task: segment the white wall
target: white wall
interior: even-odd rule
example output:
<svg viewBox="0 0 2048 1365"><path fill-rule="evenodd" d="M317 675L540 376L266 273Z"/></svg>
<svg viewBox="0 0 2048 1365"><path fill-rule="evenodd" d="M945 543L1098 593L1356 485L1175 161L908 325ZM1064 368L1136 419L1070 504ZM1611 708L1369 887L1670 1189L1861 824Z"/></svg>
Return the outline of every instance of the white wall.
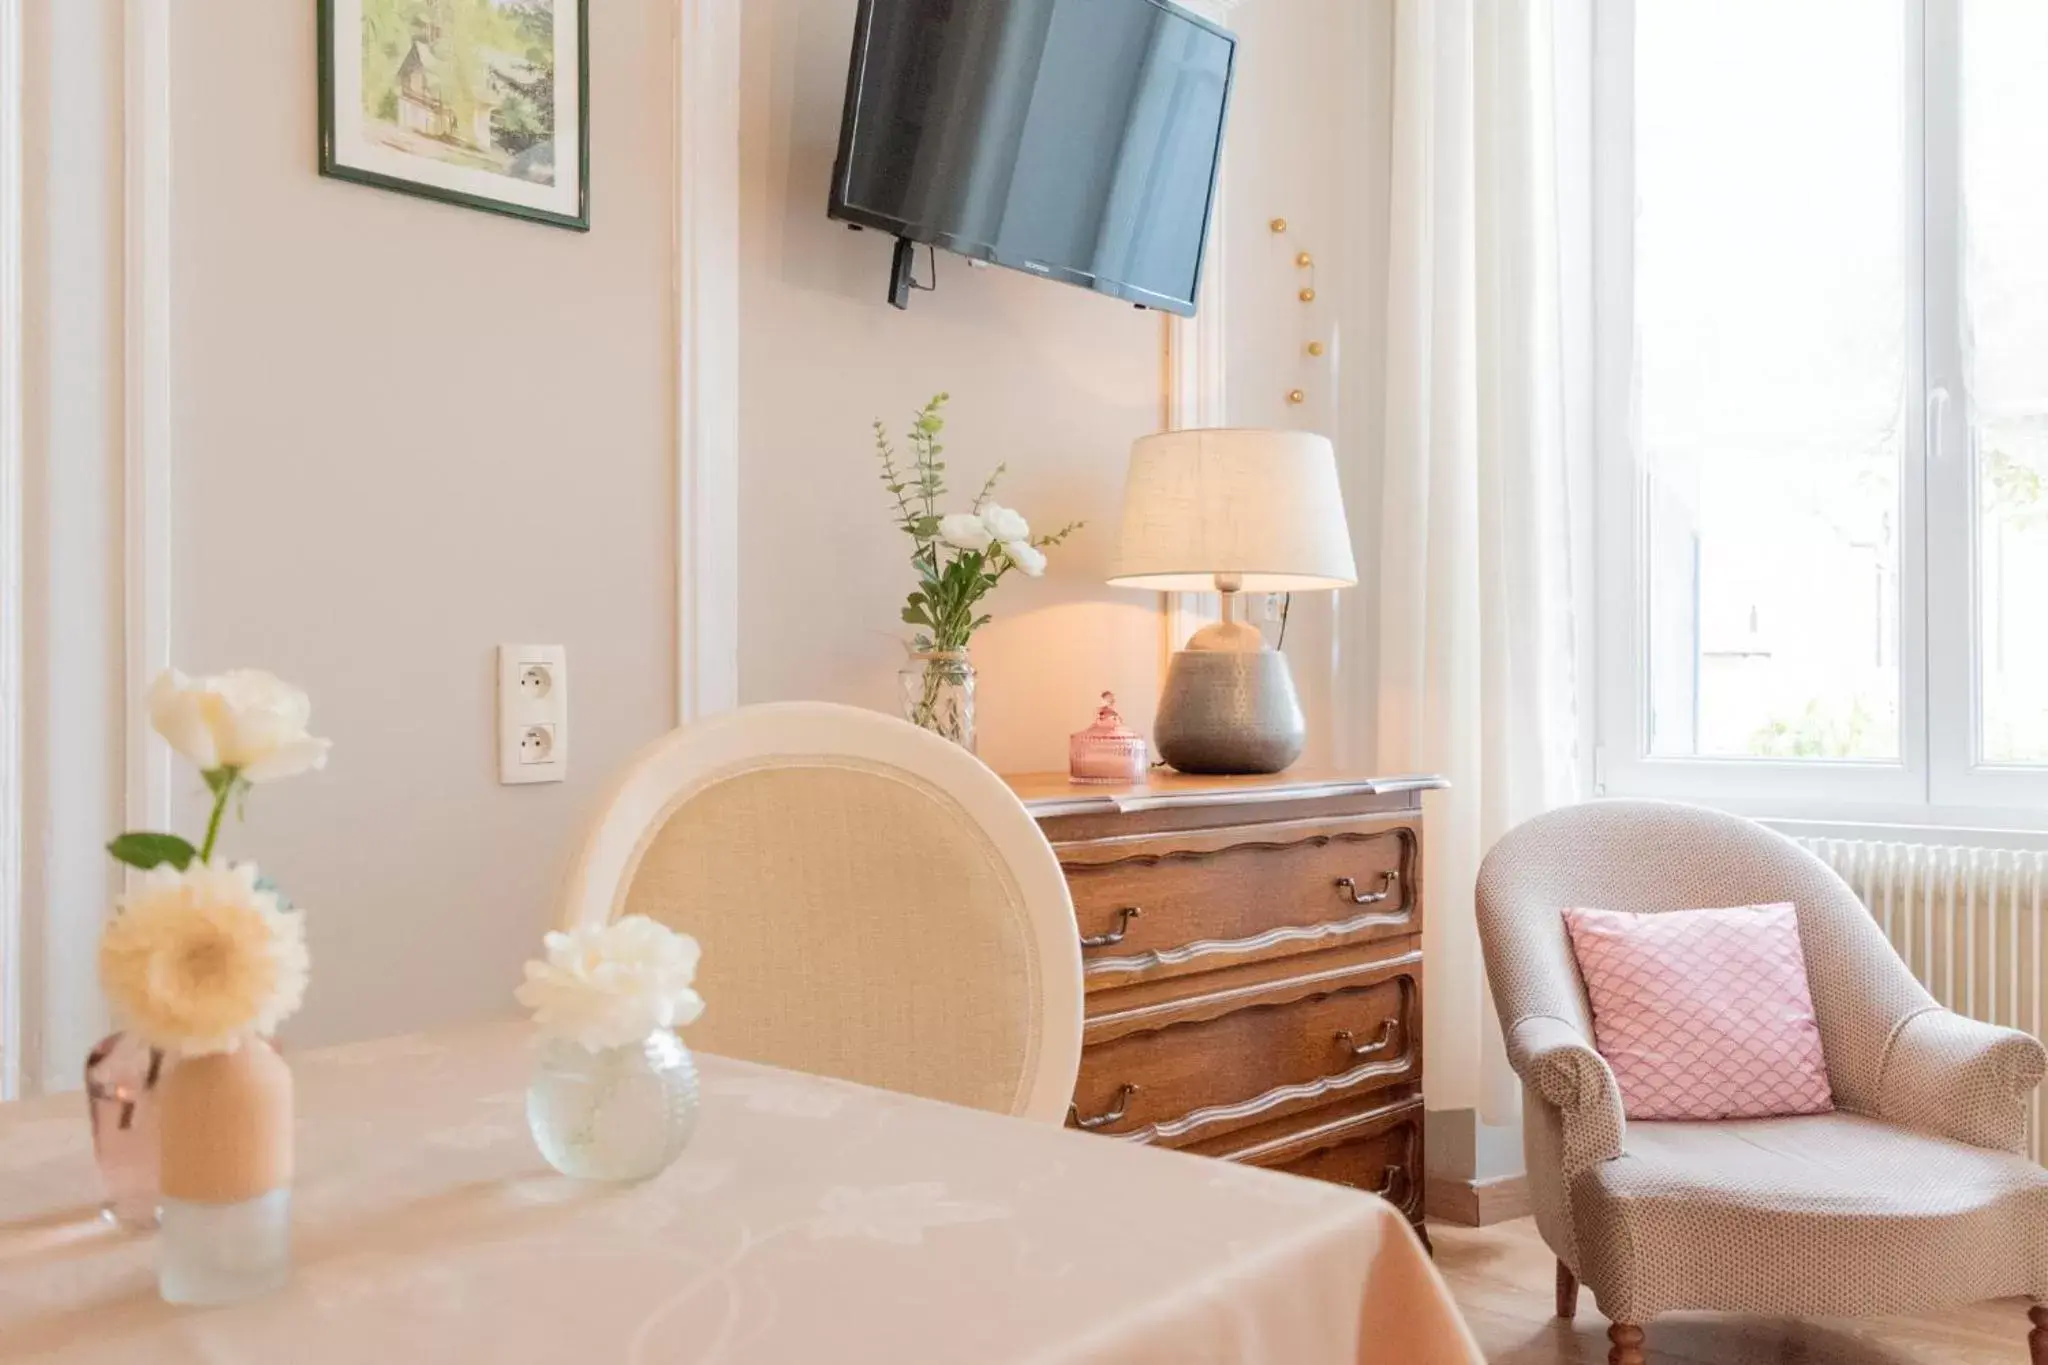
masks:
<svg viewBox="0 0 2048 1365"><path fill-rule="evenodd" d="M314 7L257 0L178 5L175 44L176 657L192 670L260 663L309 688L334 755L326 773L256 793L227 847L256 854L309 913L317 971L296 1038L314 1042L510 1012L519 966L551 921L558 882L602 785L634 749L669 727L674 714L671 14L663 0L609 0L590 26L594 230L582 235L316 177ZM559 786L504 788L495 783L493 645L512 639L567 644L573 703L571 780ZM194 780L183 814L196 819L203 794Z"/></svg>
<svg viewBox="0 0 2048 1365"><path fill-rule="evenodd" d="M1089 722L1097 692L1114 688L1132 723L1148 727L1159 682L1163 632L1157 595L1108 589L1102 581L1114 547L1124 461L1131 442L1162 423L1163 333L1159 316L1076 289L940 256L937 293L915 295L906 314L884 302L892 238L851 231L825 217L855 6L854 0L749 0L745 12L742 240L742 699L824 698L892 710L906 629L897 616L914 580L873 460L870 421L881 416L897 431L932 392L951 392L948 469L962 507L997 462L1010 465L999 497L1045 527L1083 518L1090 523L1037 583L1013 577L990 600L995 620L973 644L981 681L982 757L1001 770L1063 768L1067 735Z"/></svg>
<svg viewBox="0 0 2048 1365"><path fill-rule="evenodd" d="M1295 597L1284 643L1311 728L1304 765L1371 765L1371 733L1354 719L1370 713L1370 618L1375 575L1382 314L1356 287L1384 274L1386 80L1382 46L1391 7L1357 0L1246 0L1230 16L1240 40L1223 224L1227 255L1227 419L1231 425L1306 429L1336 440L1362 583L1356 589ZM1311 340L1326 347L1321 358L1307 354ZM1310 270L1295 264L1304 250L1314 259ZM1317 298L1304 304L1298 292L1312 285ZM1369 628L1353 629L1350 619L1362 613ZM1275 218L1287 222L1284 234L1270 230ZM1307 401L1288 401L1297 388Z"/></svg>
<svg viewBox="0 0 2048 1365"><path fill-rule="evenodd" d="M585 237L317 177L313 5L210 0L174 6L175 655L188 670L265 665L308 687L335 757L328 772L257 792L227 849L255 854L311 912L317 974L293 1041L312 1043L507 1013L518 965L549 921L561 871L608 775L674 718L671 6L663 0L605 0L592 26L593 232ZM744 8L741 679L745 701L821 696L892 709L908 569L871 461L869 421L901 423L935 389L953 392L949 459L964 497L998 460L1010 463L1005 497L1041 523L1090 521L1043 581L1006 583L974 652L983 673L983 756L1000 769L1056 768L1100 689L1116 689L1133 724L1150 725L1164 645L1158 597L1104 586L1128 444L1162 424L1164 367L1160 318L1082 291L942 258L939 289L900 314L882 302L889 243L824 216L854 0L748 0ZM120 821L124 718L121 601L121 0L29 0L30 230L30 844L28 1007L46 1084L69 1084L102 1023L92 947L116 881L99 848ZM1345 0L1245 0L1232 17L1245 36L1231 148L1231 419L1335 429L1344 413L1311 368L1295 379L1303 333L1290 251L1263 228L1284 213L1319 257L1335 252L1334 54L1322 40ZM503 789L493 780L491 647L510 638L566 643L573 677L574 775L564 786ZM1288 644L1317 720L1329 711L1333 628L1309 605ZM180 822L199 820L197 780L181 788ZM1304 410L1283 404L1292 381L1314 394Z"/></svg>

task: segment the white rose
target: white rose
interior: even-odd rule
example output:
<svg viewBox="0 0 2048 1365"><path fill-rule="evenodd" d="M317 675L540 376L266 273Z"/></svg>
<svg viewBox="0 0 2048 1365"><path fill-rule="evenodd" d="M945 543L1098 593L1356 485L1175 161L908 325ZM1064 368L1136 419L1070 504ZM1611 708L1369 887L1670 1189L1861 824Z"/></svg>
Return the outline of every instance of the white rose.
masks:
<svg viewBox="0 0 2048 1365"><path fill-rule="evenodd" d="M1028 522L1019 512L991 502L985 506L981 515L981 519L989 534L995 539L1007 542L1028 540L1030 532Z"/></svg>
<svg viewBox="0 0 2048 1365"><path fill-rule="evenodd" d="M153 729L204 773L232 767L249 783L264 783L325 766L330 741L309 736L310 702L306 693L261 670L238 670L211 677L191 679L171 668L157 678L147 699Z"/></svg>
<svg viewBox="0 0 2048 1365"><path fill-rule="evenodd" d="M544 1036L574 1042L593 1052L637 1043L658 1029L679 1027L695 1021L702 1014L704 1003L692 987L701 949L695 940L643 916L627 916L607 926L546 935L547 960L529 962L515 998L534 1013L535 1022Z"/></svg>
<svg viewBox="0 0 2048 1365"><path fill-rule="evenodd" d="M976 552L986 551L994 542L995 538L985 526L982 518L972 513L958 513L945 516L940 521L939 533L942 540L959 549Z"/></svg>
<svg viewBox="0 0 2048 1365"><path fill-rule="evenodd" d="M1027 576L1035 578L1042 576L1047 566L1047 558L1041 550L1022 540L1007 541L1004 547L1009 557Z"/></svg>

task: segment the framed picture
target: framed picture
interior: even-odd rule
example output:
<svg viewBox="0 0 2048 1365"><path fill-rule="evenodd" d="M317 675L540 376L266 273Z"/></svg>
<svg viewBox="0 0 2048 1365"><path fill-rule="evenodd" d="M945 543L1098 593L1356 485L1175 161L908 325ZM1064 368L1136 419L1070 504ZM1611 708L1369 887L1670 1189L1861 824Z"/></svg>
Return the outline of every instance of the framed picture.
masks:
<svg viewBox="0 0 2048 1365"><path fill-rule="evenodd" d="M319 0L320 170L327 176L579 230L589 228L588 0Z"/></svg>

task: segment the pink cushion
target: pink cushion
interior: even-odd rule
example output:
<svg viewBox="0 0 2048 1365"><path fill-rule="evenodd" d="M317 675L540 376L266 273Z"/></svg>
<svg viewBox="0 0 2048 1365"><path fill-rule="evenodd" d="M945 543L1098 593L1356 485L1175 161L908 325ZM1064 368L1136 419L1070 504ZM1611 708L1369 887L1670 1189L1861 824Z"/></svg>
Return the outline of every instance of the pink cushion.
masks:
<svg viewBox="0 0 2048 1365"><path fill-rule="evenodd" d="M1799 938L1795 906L1787 904L1648 913L1567 908L1564 915L1593 1011L1596 1048L1609 1063L1619 1084L1625 1115L1631 1119L1703 1120L1825 1113L1834 1109Z"/></svg>

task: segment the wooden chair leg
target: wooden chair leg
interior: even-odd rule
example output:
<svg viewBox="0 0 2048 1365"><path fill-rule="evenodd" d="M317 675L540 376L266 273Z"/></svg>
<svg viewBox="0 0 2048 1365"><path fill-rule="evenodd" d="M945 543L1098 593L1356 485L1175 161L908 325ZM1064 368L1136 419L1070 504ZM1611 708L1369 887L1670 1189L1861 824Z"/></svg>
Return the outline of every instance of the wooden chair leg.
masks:
<svg viewBox="0 0 2048 1365"><path fill-rule="evenodd" d="M1575 1318L1578 1301L1579 1283L1574 1272L1560 1259L1556 1265L1555 1311L1557 1317L1570 1321Z"/></svg>
<svg viewBox="0 0 2048 1365"><path fill-rule="evenodd" d="M1645 1334L1640 1326L1623 1323L1616 1323L1610 1326L1608 1334L1611 1344L1609 1355L1609 1365L1646 1365L1646 1359L1643 1349Z"/></svg>
<svg viewBox="0 0 2048 1365"><path fill-rule="evenodd" d="M2028 1340L2032 1365L2048 1365L2048 1305L2036 1304L2029 1308L2030 1331Z"/></svg>

